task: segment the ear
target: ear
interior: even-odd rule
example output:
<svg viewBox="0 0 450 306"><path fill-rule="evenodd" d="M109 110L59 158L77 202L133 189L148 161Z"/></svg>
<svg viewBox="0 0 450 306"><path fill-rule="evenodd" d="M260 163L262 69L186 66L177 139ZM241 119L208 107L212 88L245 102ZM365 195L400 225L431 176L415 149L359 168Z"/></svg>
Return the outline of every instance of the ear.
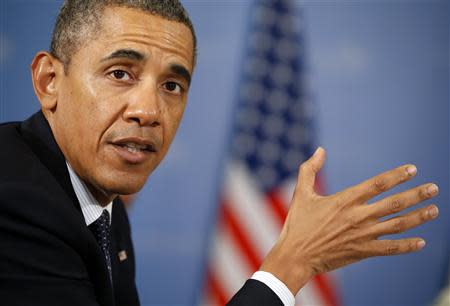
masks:
<svg viewBox="0 0 450 306"><path fill-rule="evenodd" d="M58 99L57 100L58 86L64 74L64 68L62 63L57 59L47 52L41 51L35 55L31 65L31 73L34 90L43 110L53 110L56 108Z"/></svg>

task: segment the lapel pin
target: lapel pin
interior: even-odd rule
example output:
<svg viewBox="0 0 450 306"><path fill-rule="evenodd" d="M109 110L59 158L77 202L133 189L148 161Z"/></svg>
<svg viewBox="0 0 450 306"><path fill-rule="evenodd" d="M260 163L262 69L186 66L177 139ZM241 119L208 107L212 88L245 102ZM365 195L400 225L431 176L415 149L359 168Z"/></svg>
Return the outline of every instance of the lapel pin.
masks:
<svg viewBox="0 0 450 306"><path fill-rule="evenodd" d="M123 250L119 252L118 255L120 261L123 261L127 259L127 254L125 250Z"/></svg>

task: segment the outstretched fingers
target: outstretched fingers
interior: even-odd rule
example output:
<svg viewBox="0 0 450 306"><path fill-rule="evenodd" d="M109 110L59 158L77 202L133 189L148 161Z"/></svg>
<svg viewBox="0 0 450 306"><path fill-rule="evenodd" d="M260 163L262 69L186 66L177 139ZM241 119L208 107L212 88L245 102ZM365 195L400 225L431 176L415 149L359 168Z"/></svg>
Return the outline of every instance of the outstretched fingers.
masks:
<svg viewBox="0 0 450 306"><path fill-rule="evenodd" d="M407 239L391 240L374 240L369 242L366 246L365 252L366 257L381 256L388 256L414 252L422 249L425 245L425 241L420 238L405 238Z"/></svg>
<svg viewBox="0 0 450 306"><path fill-rule="evenodd" d="M371 231L374 237L379 237L384 235L395 234L401 233L418 226L433 219L437 217L439 213L439 211L436 205L429 205L429 206L414 210L404 215L392 218L378 223L372 227Z"/></svg>
<svg viewBox="0 0 450 306"><path fill-rule="evenodd" d="M390 196L370 205L368 205L366 209L371 217L377 218L381 218L391 214L397 213L405 209L435 196L438 194L438 186L434 184L429 183L408 190L394 195Z"/></svg>
<svg viewBox="0 0 450 306"><path fill-rule="evenodd" d="M349 188L343 191L346 197L351 203L356 201L361 203L366 202L372 198L380 194L389 190L398 185L407 181L416 175L417 171L416 167L413 165L404 165L389 171L385 172L363 182L359 184Z"/></svg>

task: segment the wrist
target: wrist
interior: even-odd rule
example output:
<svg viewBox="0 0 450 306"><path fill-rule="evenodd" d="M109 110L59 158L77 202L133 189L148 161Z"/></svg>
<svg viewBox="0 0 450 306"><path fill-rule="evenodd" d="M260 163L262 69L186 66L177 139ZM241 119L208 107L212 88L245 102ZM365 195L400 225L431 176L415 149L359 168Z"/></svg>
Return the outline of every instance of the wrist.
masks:
<svg viewBox="0 0 450 306"><path fill-rule="evenodd" d="M314 274L312 269L308 266L307 261L299 256L294 256L292 251L296 248L286 247L281 247L281 243L277 243L265 258L260 268L261 271L269 272L281 281L287 286L294 296L298 293L301 288L311 279Z"/></svg>

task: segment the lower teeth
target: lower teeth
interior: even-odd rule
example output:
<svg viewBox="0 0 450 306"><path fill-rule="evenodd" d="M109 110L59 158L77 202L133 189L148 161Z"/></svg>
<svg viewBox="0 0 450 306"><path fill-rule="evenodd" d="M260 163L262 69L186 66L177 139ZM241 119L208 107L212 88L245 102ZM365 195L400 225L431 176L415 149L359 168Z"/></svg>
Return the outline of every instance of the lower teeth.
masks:
<svg viewBox="0 0 450 306"><path fill-rule="evenodd" d="M132 153L136 153L140 152L140 149L128 147L126 147L127 150Z"/></svg>

